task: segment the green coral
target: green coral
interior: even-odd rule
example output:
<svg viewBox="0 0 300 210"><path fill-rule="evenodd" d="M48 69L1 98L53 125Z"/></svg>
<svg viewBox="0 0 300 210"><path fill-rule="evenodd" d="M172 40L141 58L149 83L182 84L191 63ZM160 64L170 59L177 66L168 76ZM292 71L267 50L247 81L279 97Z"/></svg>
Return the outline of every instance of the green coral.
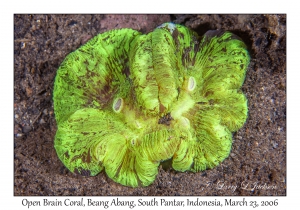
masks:
<svg viewBox="0 0 300 210"><path fill-rule="evenodd" d="M98 35L75 51L69 54L58 69L54 87L54 109L58 128L55 138L55 148L60 159L70 171L93 176L104 170L110 178L123 185L135 187L149 185L156 179L159 163L172 158L172 167L178 171L191 171L196 172L215 167L229 155L232 142L232 132L237 131L247 119L247 99L240 89L244 81L246 70L250 59L244 43L231 32L209 31L199 38L197 34L184 26L169 23L165 23L146 36L134 30L128 29L113 30Z"/></svg>

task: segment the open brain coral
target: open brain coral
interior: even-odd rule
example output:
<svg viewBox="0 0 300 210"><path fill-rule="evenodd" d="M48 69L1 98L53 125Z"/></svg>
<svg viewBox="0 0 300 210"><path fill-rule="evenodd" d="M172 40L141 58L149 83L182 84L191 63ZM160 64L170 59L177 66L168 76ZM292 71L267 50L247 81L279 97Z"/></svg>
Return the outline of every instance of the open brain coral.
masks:
<svg viewBox="0 0 300 210"><path fill-rule="evenodd" d="M172 167L178 171L191 171L196 172L215 167L229 155L232 142L232 132L237 131L247 119L247 99L240 89L243 83L249 59L245 44L236 36L231 33L217 30L207 32L201 38L194 32L183 26L170 23L165 23L146 36L132 29L113 30L98 35L76 50L68 55L57 71L54 89L54 109L58 128L55 138L55 148L60 159L70 171L93 176L104 170L111 179L126 186L147 186L153 182L158 172L158 166L163 161L172 159Z"/></svg>

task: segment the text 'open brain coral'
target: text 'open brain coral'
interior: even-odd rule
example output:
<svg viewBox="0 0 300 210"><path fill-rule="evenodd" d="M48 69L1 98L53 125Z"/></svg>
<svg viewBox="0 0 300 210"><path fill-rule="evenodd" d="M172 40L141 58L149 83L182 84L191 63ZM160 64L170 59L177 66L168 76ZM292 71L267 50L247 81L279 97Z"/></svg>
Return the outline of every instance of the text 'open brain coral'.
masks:
<svg viewBox="0 0 300 210"><path fill-rule="evenodd" d="M245 45L239 38L231 33L217 30L207 32L201 37L186 27L171 23L165 23L146 35L131 29L118 29L99 34L75 51L69 54L58 69L53 92L55 116L58 128L55 138L55 148L59 158L70 171L93 176L104 170L111 179L123 185L134 187L150 185L155 179L160 163L172 158L172 167L177 171L191 171L196 172L215 167L229 155L232 142L232 133L242 127L247 117L247 99L240 89L243 83L250 58Z"/></svg>

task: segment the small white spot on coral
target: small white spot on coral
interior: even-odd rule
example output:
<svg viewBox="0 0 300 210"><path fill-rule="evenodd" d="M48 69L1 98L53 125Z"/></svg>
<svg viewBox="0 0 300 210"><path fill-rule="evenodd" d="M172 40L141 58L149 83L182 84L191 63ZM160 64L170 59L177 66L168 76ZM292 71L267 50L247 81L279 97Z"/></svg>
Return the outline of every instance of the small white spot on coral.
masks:
<svg viewBox="0 0 300 210"><path fill-rule="evenodd" d="M188 89L189 91L193 91L195 89L196 85L196 81L194 77L190 77L188 83Z"/></svg>
<svg viewBox="0 0 300 210"><path fill-rule="evenodd" d="M124 103L122 98L118 98L114 100L113 106L113 110L118 113L122 110L123 106Z"/></svg>
<svg viewBox="0 0 300 210"><path fill-rule="evenodd" d="M136 120L135 122L136 126L138 129L142 128L142 127L139 121Z"/></svg>
<svg viewBox="0 0 300 210"><path fill-rule="evenodd" d="M171 35L174 31L176 27L176 24L169 22L171 23L164 23L156 28L165 28L166 27L171 33Z"/></svg>
<svg viewBox="0 0 300 210"><path fill-rule="evenodd" d="M188 119L185 117L181 117L180 120L179 124L180 122L180 126L184 127L185 128L190 128L190 123L189 119Z"/></svg>

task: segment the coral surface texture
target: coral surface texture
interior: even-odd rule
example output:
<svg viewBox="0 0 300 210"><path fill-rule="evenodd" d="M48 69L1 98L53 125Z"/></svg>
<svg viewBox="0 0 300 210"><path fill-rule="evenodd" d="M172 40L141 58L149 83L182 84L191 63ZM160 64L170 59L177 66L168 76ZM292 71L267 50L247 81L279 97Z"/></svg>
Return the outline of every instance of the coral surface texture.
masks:
<svg viewBox="0 0 300 210"><path fill-rule="evenodd" d="M147 186L153 182L157 174L159 163L172 158L172 167L178 171L199 171L216 166L227 157L231 149L232 137L231 132L235 131L243 125L247 116L247 101L240 89L244 81L245 73L249 63L249 56L244 43L231 33L217 30L209 30L200 41L197 34L180 25L171 23L165 23L146 35L142 35L131 29L119 29L106 32L98 35L76 51L67 56L57 72L54 88L54 110L58 128L55 141L55 147L59 157L70 170L85 175L97 175L104 167L108 176L119 183L133 187L142 186Z"/></svg>

